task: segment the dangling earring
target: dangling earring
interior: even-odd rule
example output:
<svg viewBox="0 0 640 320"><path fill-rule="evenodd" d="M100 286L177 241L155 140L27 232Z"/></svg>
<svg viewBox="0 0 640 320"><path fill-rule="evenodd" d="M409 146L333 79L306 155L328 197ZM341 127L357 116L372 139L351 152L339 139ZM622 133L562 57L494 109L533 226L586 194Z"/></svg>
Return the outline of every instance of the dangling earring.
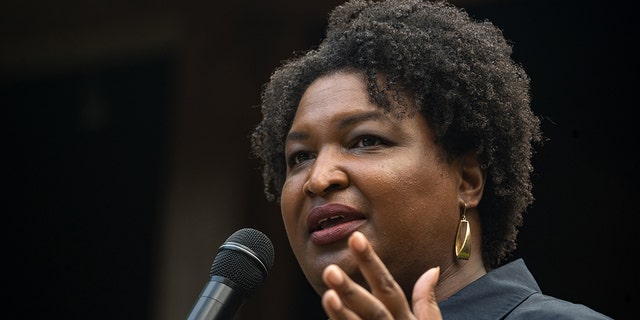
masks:
<svg viewBox="0 0 640 320"><path fill-rule="evenodd" d="M461 216L456 236L455 249L455 254L458 259L468 260L470 256L471 246L471 242L470 235L471 235L469 223L466 219L466 211L467 205L463 200L462 204L464 205L460 208Z"/></svg>

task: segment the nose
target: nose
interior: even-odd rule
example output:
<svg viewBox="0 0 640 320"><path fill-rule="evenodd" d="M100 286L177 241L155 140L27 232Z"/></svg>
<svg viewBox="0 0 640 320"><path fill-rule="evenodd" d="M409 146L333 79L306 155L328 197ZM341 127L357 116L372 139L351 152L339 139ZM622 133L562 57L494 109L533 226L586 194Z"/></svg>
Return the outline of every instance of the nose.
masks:
<svg viewBox="0 0 640 320"><path fill-rule="evenodd" d="M341 160L337 155L330 153L324 153L318 155L309 170L307 179L303 186L303 191L308 197L319 196L324 196L332 191L344 189L349 185L349 180L346 171L340 166Z"/></svg>

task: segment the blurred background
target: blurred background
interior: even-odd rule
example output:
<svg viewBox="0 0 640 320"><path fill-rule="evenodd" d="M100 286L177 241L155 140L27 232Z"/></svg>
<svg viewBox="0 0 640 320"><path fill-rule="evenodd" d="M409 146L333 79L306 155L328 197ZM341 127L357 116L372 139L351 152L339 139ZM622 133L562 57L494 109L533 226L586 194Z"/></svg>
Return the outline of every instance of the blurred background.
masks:
<svg viewBox="0 0 640 320"><path fill-rule="evenodd" d="M0 104L7 115L6 194L4 245L5 284L1 293L9 308L2 316L12 319L56 318L77 319L185 319L208 279L208 272L219 245L238 228L251 227L261 230L273 240L277 254L271 275L240 310L237 319L325 319L318 296L308 286L288 246L276 204L265 202L258 163L250 157L248 135L261 116L257 107L261 89L273 69L294 52L310 49L321 41L329 11L343 1L187 1L7 0L0 3ZM536 202L526 216L515 258L523 257L545 293L588 306L617 319L628 319L640 293L639 274L632 266L638 248L634 245L639 187L636 122L638 57L632 45L638 38L635 14L626 4L594 1L530 1L471 0L451 2L466 9L474 18L492 20L514 44L514 58L525 66L532 79L533 109L543 120L543 130L548 140L534 157Z"/></svg>

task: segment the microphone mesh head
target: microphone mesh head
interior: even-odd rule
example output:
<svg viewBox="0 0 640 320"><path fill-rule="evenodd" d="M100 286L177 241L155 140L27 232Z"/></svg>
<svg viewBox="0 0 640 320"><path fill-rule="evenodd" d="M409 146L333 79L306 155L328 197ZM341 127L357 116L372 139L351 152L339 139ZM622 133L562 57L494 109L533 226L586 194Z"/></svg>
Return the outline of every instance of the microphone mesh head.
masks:
<svg viewBox="0 0 640 320"><path fill-rule="evenodd" d="M253 255L242 250L234 250L221 247L215 258L210 271L210 277L219 276L230 280L237 285L237 290L243 295L247 295L254 291L266 278L274 262L274 249L272 243L268 237L260 231L250 228L239 229L226 240L225 244L232 243L236 243L241 245L253 252Z"/></svg>

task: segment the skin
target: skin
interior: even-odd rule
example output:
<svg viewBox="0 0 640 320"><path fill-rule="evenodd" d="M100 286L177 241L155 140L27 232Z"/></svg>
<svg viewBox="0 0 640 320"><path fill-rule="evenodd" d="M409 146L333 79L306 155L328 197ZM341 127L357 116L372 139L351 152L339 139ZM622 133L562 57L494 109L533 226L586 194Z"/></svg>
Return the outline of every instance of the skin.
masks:
<svg viewBox="0 0 640 320"><path fill-rule="evenodd" d="M287 177L282 191L281 211L289 242L302 269L314 289L323 296L323 307L332 319L368 319L382 315L381 319L424 319L439 314L436 302L446 298L485 273L480 252L480 230L477 208L481 195L486 175L471 153L449 161L444 159L433 139L432 128L420 114L398 118L394 112L385 113L370 101L361 74L353 72L342 71L318 78L307 89L301 99L285 144L285 155L287 159ZM340 204L358 213L361 218L349 225L356 231L321 244L313 241L307 221L311 211L329 205ZM470 260L457 260L454 251L455 236L460 218L460 207L464 201L467 205L466 215L472 227L472 251ZM399 110L411 110L415 105L401 106ZM416 316L409 309L411 303Z"/></svg>

